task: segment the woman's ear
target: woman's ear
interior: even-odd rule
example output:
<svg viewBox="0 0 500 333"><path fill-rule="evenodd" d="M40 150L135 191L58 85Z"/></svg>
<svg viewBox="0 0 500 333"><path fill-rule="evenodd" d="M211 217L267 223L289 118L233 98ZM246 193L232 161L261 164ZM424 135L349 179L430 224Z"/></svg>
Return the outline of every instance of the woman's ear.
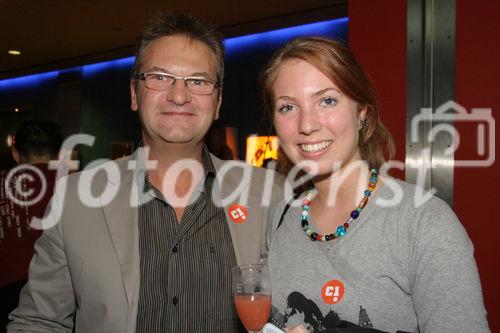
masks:
<svg viewBox="0 0 500 333"><path fill-rule="evenodd" d="M366 115L368 107L366 106L363 107L359 106L358 107L358 114L359 130L360 130L365 126L366 120Z"/></svg>
<svg viewBox="0 0 500 333"><path fill-rule="evenodd" d="M365 121L366 119L366 115L368 108L368 106L366 106L358 105L358 119Z"/></svg>

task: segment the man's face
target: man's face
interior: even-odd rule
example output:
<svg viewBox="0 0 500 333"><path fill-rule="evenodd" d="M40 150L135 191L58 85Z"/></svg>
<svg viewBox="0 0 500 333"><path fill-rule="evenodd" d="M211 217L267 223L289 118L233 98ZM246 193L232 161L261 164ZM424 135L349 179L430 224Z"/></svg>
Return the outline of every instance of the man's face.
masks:
<svg viewBox="0 0 500 333"><path fill-rule="evenodd" d="M219 111L221 100L218 88L210 95L197 95L189 92L183 80L177 80L168 91L160 91L149 89L145 86L145 81L141 80L135 82L131 80L131 109L139 112L143 130L143 137L145 145L162 144L182 144L195 145L201 143L213 121L219 117ZM151 42L143 51L140 73L155 72L161 72L182 77L190 76L207 78L215 81L217 64L215 55L207 45L201 42L187 39L184 35L173 35L159 38Z"/></svg>

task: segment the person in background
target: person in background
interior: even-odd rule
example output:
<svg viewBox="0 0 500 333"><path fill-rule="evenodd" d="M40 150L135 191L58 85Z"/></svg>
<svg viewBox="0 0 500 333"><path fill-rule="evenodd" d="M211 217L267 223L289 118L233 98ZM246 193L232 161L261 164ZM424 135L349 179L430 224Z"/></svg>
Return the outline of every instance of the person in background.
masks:
<svg viewBox="0 0 500 333"><path fill-rule="evenodd" d="M31 227L30 223L33 217L41 218L49 200L53 193L56 171L49 168L48 162L58 160L59 153L62 142L62 136L58 125L53 121L24 121L17 130L12 148L12 155L18 166L13 169L0 171L0 307L0 332L4 332L8 321L7 316L18 304L19 292L26 281L28 274L28 266L34 252L33 247L35 240L41 235L41 231Z"/></svg>
<svg viewBox="0 0 500 333"><path fill-rule="evenodd" d="M267 209L281 197L282 185L273 172L234 161L221 161L211 154L202 142L213 121L218 118L222 97L224 48L220 34L214 26L188 14L167 14L158 15L145 28L138 46L130 85L131 109L137 111L142 127L143 146L130 157L101 165L99 172L88 170L68 176L65 192L56 191L51 205L55 207L51 216L56 225L44 231L35 246L36 252L31 264L29 279L21 294L19 307L11 313L8 332L101 332L112 333L197 332L210 333L239 332L243 330L234 306L231 284L231 270L234 265L258 262L266 249L265 242ZM272 188L272 202L262 202L263 187Z"/></svg>
<svg viewBox="0 0 500 333"><path fill-rule="evenodd" d="M384 162L393 156L394 146L391 136L381 123L374 86L349 50L341 42L319 37L302 37L290 42L275 54L263 72L262 81L265 104L274 124L285 160L281 165L285 171L300 169L305 175L306 186L299 186L297 201L282 202L273 212L269 232L269 264L272 283L273 322L287 328L287 332L485 332L489 331L477 267L473 253L473 246L464 228L448 205L437 197L429 196L426 201L418 200L423 196L417 187L383 174Z"/></svg>

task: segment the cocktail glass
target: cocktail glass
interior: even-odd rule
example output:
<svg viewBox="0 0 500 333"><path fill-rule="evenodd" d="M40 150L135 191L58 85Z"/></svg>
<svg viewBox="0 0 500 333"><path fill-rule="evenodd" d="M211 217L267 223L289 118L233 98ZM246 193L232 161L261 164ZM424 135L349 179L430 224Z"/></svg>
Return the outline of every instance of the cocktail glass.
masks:
<svg viewBox="0 0 500 333"><path fill-rule="evenodd" d="M233 291L235 306L239 317L248 332L257 332L261 330L266 323L269 317L271 309L271 288L269 272L267 265L263 264L252 264L234 267L232 271Z"/></svg>

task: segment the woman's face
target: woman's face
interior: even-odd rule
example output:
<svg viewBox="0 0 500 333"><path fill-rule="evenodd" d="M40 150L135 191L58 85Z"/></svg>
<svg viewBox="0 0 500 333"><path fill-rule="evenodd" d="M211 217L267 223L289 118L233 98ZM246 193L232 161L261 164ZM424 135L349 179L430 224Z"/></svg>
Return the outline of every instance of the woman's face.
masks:
<svg viewBox="0 0 500 333"><path fill-rule="evenodd" d="M278 74L272 88L274 97L274 123L280 142L281 147L289 159L295 164L306 160L316 162L318 167L318 175L329 175L335 170L361 158L358 147L359 131L359 120L365 117L366 110L358 110L358 104L340 91L338 87L326 76L315 67L306 61L298 59L292 59L284 62L278 70Z"/></svg>

